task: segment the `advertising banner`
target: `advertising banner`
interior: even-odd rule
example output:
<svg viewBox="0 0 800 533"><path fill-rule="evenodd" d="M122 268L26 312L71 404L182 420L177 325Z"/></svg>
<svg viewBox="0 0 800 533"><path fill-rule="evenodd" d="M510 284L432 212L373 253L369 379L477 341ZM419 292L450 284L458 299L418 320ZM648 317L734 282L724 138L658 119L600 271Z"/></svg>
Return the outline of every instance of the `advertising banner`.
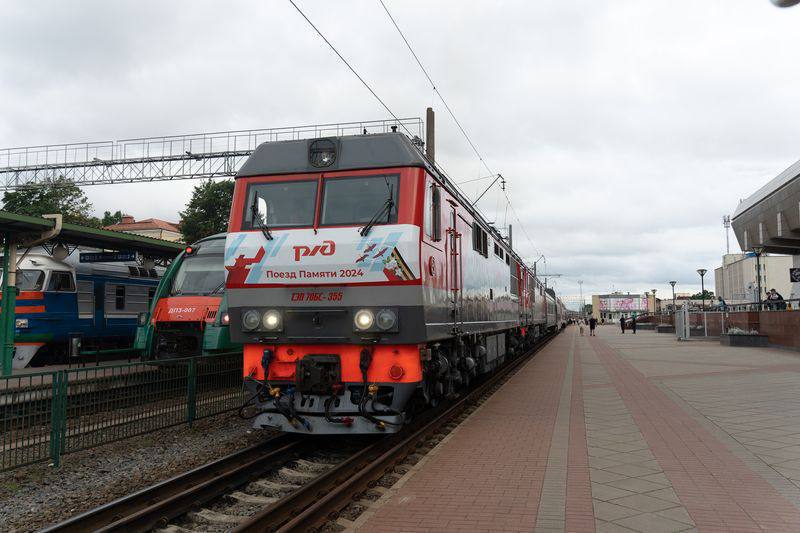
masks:
<svg viewBox="0 0 800 533"><path fill-rule="evenodd" d="M358 227L305 229L273 231L274 238L268 241L260 231L232 233L227 236L225 258L228 287L305 284L407 282L420 279L419 250L419 228L414 225L386 225L373 227L368 235L361 236Z"/></svg>
<svg viewBox="0 0 800 533"><path fill-rule="evenodd" d="M647 299L637 296L620 296L618 297L612 297L600 298L600 310L610 312L643 312L647 311Z"/></svg>

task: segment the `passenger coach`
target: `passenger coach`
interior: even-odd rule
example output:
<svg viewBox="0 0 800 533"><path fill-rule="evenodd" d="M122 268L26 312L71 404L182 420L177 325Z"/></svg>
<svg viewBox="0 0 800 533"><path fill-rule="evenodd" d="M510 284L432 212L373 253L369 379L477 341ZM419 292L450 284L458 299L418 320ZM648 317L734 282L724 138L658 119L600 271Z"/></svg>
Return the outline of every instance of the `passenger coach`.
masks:
<svg viewBox="0 0 800 533"><path fill-rule="evenodd" d="M237 175L225 256L231 339L244 344L244 371L257 413L254 425L298 432L329 433L363 433L397 430L412 412L456 393L478 375L491 371L507 357L520 353L548 331L558 329L557 299L545 289L496 230L489 226L420 151L411 139L400 133L381 134L267 143L259 146Z"/></svg>

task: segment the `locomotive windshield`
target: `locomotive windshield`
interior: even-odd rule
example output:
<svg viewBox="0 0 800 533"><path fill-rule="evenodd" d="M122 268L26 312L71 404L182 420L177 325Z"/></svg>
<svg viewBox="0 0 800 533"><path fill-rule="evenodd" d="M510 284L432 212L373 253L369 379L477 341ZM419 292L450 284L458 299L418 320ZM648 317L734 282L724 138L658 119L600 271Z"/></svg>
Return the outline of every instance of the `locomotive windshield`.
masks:
<svg viewBox="0 0 800 533"><path fill-rule="evenodd" d="M321 219L321 225L361 224L370 222L386 203L390 196L394 200L389 214L376 221L379 224L386 223L395 223L397 219L397 191L398 175L385 176L381 175L338 178L324 178L323 183L323 197Z"/></svg>
<svg viewBox="0 0 800 533"><path fill-rule="evenodd" d="M222 294L225 279L223 261L223 254L207 253L203 254L201 249L196 255L185 256L175 276L170 293L171 296L188 295L203 295Z"/></svg>
<svg viewBox="0 0 800 533"><path fill-rule="evenodd" d="M16 283L17 288L23 291L38 291L42 289L45 277L45 273L41 270L29 270L18 270L17 274Z"/></svg>
<svg viewBox="0 0 800 533"><path fill-rule="evenodd" d="M261 183L254 183L249 186L244 219L245 229L253 229L252 213L250 207L252 205L255 194L266 203L266 212L262 213L264 223L268 228L309 226L313 225L316 202L317 180L301 181Z"/></svg>

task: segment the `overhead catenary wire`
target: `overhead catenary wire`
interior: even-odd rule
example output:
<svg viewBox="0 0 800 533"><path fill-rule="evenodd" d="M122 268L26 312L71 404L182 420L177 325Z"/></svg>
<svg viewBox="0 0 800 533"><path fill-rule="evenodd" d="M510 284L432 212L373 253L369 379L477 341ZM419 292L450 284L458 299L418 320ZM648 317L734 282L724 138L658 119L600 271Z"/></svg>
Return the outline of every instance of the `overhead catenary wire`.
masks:
<svg viewBox="0 0 800 533"><path fill-rule="evenodd" d="M474 143L437 87L430 74L424 66L400 27L383 0L378 0L393 25L397 31L417 64L432 87L433 91L439 98L447 111L478 158L481 163L490 175L486 177L461 182L462 184L497 176L497 174L491 169ZM523 234L535 252L539 252L526 230L509 199L504 187L502 191L504 196L523 232Z"/></svg>
<svg viewBox="0 0 800 533"><path fill-rule="evenodd" d="M496 175L486 175L488 176L484 176L467 180L456 182L454 182L458 185L462 185L478 181L495 178L498 176Z"/></svg>
<svg viewBox="0 0 800 533"><path fill-rule="evenodd" d="M412 47L384 2L383 0L378 0L392 23L396 29L423 73L431 85L433 90L439 98L447 111L457 126L480 161L490 174L496 174L488 165L479 151L439 90Z"/></svg>
<svg viewBox="0 0 800 533"><path fill-rule="evenodd" d="M372 95L397 122L406 132L409 136L413 137L413 135L397 116L355 69L332 44L318 28L297 5L293 0L288 0L289 2L340 59L357 78Z"/></svg>

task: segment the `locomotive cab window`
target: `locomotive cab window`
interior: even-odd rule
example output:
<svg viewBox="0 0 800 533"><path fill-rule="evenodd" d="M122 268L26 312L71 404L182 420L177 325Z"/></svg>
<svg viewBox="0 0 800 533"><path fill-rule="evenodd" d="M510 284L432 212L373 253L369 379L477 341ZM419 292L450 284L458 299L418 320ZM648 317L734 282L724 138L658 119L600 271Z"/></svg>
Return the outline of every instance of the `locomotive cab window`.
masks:
<svg viewBox="0 0 800 533"><path fill-rule="evenodd" d="M316 205L317 185L317 180L259 183L253 183L248 186L247 201L244 206L243 229L255 229L259 227L258 221L253 220L253 204L257 205L256 216L261 217L261 222L270 228L310 226L314 224L314 214Z"/></svg>
<svg viewBox="0 0 800 533"><path fill-rule="evenodd" d="M75 288L74 279L71 272L67 271L52 271L50 277L47 290L55 292L74 292Z"/></svg>
<svg viewBox="0 0 800 533"><path fill-rule="evenodd" d="M320 218L320 225L336 225L365 224L375 219L377 224L397 223L398 189L399 176L395 175L381 175L375 176L323 178L323 189L322 210Z"/></svg>
<svg viewBox="0 0 800 533"><path fill-rule="evenodd" d="M40 291L44 287L45 275L44 271L38 270L25 269L17 271L16 287L21 291ZM0 279L2 279L1 274Z"/></svg>
<svg viewBox="0 0 800 533"><path fill-rule="evenodd" d="M170 290L170 296L185 295L210 296L216 294L220 294L224 291L225 273L220 267L224 262L222 253L214 253L214 249L200 247L196 255L184 257L173 280Z"/></svg>

